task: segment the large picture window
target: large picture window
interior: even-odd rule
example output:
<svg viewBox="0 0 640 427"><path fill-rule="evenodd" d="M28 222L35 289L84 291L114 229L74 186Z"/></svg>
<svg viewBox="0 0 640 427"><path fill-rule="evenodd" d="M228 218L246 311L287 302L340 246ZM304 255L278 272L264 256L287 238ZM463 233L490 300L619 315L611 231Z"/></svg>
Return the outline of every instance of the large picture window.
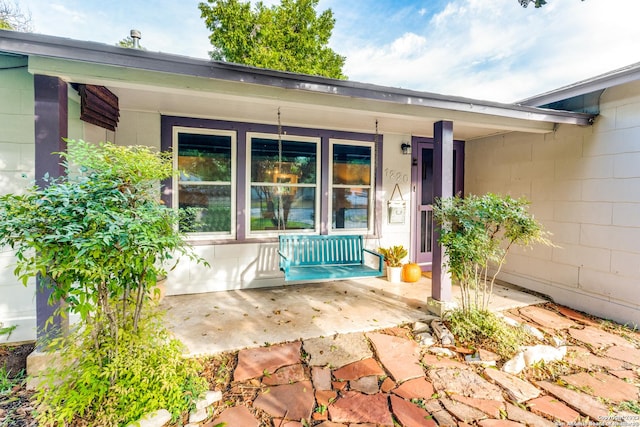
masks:
<svg viewBox="0 0 640 427"><path fill-rule="evenodd" d="M373 154L373 143L333 140L331 144L331 195L330 199L331 229L335 231L345 230L366 232L371 229L373 217Z"/></svg>
<svg viewBox="0 0 640 427"><path fill-rule="evenodd" d="M303 231L314 232L318 230L318 162L319 142L317 138L294 137L288 136L279 138L277 135L248 133L247 138L248 150L248 180L250 184L248 195L248 204L250 211L248 218L249 235L265 235L289 230L298 232Z"/></svg>
<svg viewBox="0 0 640 427"><path fill-rule="evenodd" d="M232 178L235 174L235 132L181 128L175 127L174 134L175 167L180 171L178 183L178 191L174 193L174 205L185 210L179 226L183 232L232 237L235 229L235 187Z"/></svg>
<svg viewBox="0 0 640 427"><path fill-rule="evenodd" d="M180 222L180 229L188 234L190 240L203 245L219 243L265 240L270 241L282 233L337 234L373 234L380 219L376 214L382 205L374 198L380 166L376 154L383 143L379 135L325 129L320 129L183 117L162 116L161 147L163 151L172 150L174 154L174 167L181 171L180 175L164 183L163 201L173 208L181 208L185 213Z"/></svg>

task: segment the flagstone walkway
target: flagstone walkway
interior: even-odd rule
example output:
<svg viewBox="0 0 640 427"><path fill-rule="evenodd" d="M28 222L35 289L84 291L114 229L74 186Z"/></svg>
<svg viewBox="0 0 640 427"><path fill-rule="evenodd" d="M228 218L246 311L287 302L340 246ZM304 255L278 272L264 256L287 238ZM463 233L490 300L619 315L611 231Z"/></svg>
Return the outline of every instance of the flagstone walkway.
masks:
<svg viewBox="0 0 640 427"><path fill-rule="evenodd" d="M424 323L372 332L344 334L296 341L239 351L232 378L206 427L212 427L224 421L227 427L275 426L280 427L320 426L325 427L350 426L459 426L504 427L519 426L552 427L560 425L640 426L640 333L605 328L603 323L566 308L549 304L510 310L506 314L543 332L544 342L568 347L564 361L547 366L559 371L541 379L530 368L517 375L509 374L489 365L499 357L487 351L480 352L480 357L486 364L464 362L464 349L457 348L449 357L440 354L447 351L437 345L425 346L414 340L415 334L429 329ZM254 390L252 397L241 404L232 404L228 394L242 386Z"/></svg>

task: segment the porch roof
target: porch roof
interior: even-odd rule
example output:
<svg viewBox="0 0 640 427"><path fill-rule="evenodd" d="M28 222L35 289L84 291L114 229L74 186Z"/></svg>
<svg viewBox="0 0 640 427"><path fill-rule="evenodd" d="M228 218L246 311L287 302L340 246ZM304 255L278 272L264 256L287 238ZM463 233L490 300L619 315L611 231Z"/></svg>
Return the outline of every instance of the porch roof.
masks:
<svg viewBox="0 0 640 427"><path fill-rule="evenodd" d="M281 108L283 121L290 125L368 132L372 132L377 119L380 132L432 136L434 122L447 119L454 123L455 138L465 140L514 131L541 133L551 132L557 124L590 125L595 115L442 95L433 93L263 69L230 63L199 59L164 53L122 48L99 43L49 36L0 30L0 53L23 55L28 58L29 73L57 76L69 82L105 85L119 96L121 109L159 112L163 114L250 121L261 123L274 123L277 108Z"/></svg>

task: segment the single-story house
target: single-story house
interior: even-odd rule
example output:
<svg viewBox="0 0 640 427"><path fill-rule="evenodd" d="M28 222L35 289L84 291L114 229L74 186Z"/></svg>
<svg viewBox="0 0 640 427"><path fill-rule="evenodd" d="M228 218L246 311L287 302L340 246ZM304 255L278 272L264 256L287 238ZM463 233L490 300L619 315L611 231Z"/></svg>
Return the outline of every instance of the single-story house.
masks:
<svg viewBox="0 0 640 427"><path fill-rule="evenodd" d="M640 63L515 104L507 104L277 71L36 34L0 31L0 193L19 192L46 173L55 176L62 172L54 152L66 149L62 137L173 150L175 165L190 172L164 184L163 197L168 207L204 207L190 221L189 241L212 268L182 261L168 278L168 295L284 285L278 265L277 238L281 233L362 234L369 248L402 244L410 249L410 258L434 273L432 299L445 303L451 299L450 285L442 269L440 250L433 236L432 205L435 197L490 192L528 197L533 214L552 232L555 246L513 251L501 275L502 280L547 295L560 303L623 323L640 323ZM13 253L8 248L0 249L0 323L16 326L11 341L32 340L51 311L35 282L24 288L12 275Z"/></svg>

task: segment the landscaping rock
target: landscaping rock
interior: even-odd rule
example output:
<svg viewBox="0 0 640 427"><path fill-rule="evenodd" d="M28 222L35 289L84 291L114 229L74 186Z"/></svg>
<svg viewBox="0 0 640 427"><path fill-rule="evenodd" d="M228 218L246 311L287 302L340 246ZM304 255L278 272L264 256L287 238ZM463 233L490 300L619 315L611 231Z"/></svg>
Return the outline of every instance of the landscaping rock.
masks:
<svg viewBox="0 0 640 427"><path fill-rule="evenodd" d="M152 412L143 416L138 422L132 423L127 426L129 427L162 427L171 420L171 414L165 409L160 409L160 410Z"/></svg>
<svg viewBox="0 0 640 427"><path fill-rule="evenodd" d="M279 369L274 373L270 375L265 375L262 380L263 384L268 386L277 385L288 384L300 381L307 380L303 365L299 363L297 364L283 367Z"/></svg>
<svg viewBox="0 0 640 427"><path fill-rule="evenodd" d="M435 335L442 345L455 345L455 339L453 335L449 330L444 324L441 319L434 319L431 323L431 327Z"/></svg>
<svg viewBox="0 0 640 427"><path fill-rule="evenodd" d="M582 329L577 329L573 328L569 330L569 333L573 338L591 346L597 349L602 349L614 345L629 348L634 348L632 344L623 338L617 335L615 335L598 328L590 326L587 326Z"/></svg>
<svg viewBox="0 0 640 427"><path fill-rule="evenodd" d="M315 390L331 390L332 386L331 382L332 378L331 373L331 369L322 367L318 367L314 366L311 370L312 379Z"/></svg>
<svg viewBox="0 0 640 427"><path fill-rule="evenodd" d="M607 399L618 404L626 400L638 401L638 387L614 376L599 372L591 373L581 372L573 375L560 376L561 378L569 384L579 389L585 390L597 397Z"/></svg>
<svg viewBox="0 0 640 427"><path fill-rule="evenodd" d="M519 309L519 314L543 327L555 330L571 328L577 326L572 320L539 306L528 306Z"/></svg>
<svg viewBox="0 0 640 427"><path fill-rule="evenodd" d="M415 336L420 345L428 347L435 345L435 339L430 332L423 332L419 333Z"/></svg>

